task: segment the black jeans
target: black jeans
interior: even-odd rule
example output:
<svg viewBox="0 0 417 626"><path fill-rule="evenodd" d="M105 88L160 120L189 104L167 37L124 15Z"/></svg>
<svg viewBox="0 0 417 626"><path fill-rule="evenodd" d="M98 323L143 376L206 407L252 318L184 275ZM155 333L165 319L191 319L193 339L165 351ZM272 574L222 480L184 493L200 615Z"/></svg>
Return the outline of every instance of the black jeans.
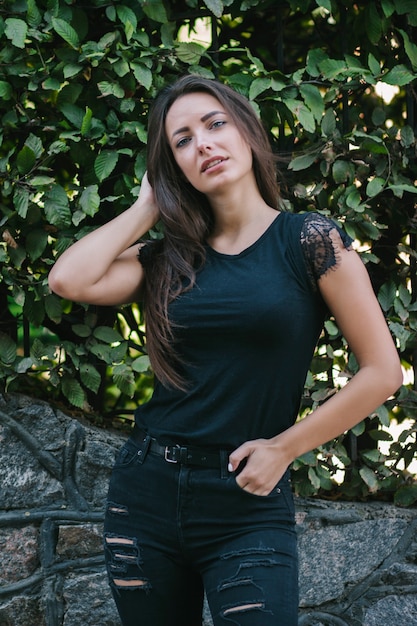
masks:
<svg viewBox="0 0 417 626"><path fill-rule="evenodd" d="M294 506L288 472L270 495L265 497L250 494L238 487L234 475L228 472L226 459L221 470L170 463L129 439L120 452L111 477L104 530L104 545L110 585L124 626L201 626L203 601L205 591L215 626L296 626L298 603L298 571L296 535L294 528Z"/></svg>

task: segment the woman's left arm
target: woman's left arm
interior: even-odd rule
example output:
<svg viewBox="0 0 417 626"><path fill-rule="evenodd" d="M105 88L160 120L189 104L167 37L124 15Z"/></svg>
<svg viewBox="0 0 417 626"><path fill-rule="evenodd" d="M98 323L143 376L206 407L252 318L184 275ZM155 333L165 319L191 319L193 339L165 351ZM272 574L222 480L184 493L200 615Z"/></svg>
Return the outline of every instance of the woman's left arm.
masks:
<svg viewBox="0 0 417 626"><path fill-rule="evenodd" d="M344 247L335 241L337 248L337 265L326 272L318 281L320 291L359 364L359 370L341 390L307 416L273 439L248 441L233 452L230 458L230 469L234 471L243 458L247 458L247 465L237 477L238 485L256 495L266 495L271 491L288 466L299 456L314 449L348 430L368 416L401 386L403 378L399 358L384 317L373 291L367 271L357 253Z"/></svg>

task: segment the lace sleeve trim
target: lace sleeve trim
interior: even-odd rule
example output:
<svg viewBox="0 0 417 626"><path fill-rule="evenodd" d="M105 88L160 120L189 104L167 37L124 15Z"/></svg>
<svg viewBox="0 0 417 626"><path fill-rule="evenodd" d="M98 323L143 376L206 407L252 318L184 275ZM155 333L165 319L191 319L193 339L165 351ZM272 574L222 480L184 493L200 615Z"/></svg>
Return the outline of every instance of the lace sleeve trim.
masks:
<svg viewBox="0 0 417 626"><path fill-rule="evenodd" d="M312 213L306 215L301 233L301 244L306 263L307 271L309 279L314 290L317 291L317 280L331 269L336 269L340 258L340 253L343 247L346 249L351 249L352 239L331 220L318 213Z"/></svg>

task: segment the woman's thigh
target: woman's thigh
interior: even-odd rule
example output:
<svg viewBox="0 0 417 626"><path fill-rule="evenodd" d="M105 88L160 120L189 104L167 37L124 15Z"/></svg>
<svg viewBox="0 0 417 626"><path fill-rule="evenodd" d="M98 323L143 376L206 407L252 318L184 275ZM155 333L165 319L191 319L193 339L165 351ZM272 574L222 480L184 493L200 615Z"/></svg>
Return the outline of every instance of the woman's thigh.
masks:
<svg viewBox="0 0 417 626"><path fill-rule="evenodd" d="M295 531L288 524L274 529L247 530L232 540L225 541L221 551L216 558L212 560L206 569L203 576L208 601L215 626L225 626L229 625L248 626L296 626L298 622L298 586L297 543Z"/></svg>
<svg viewBox="0 0 417 626"><path fill-rule="evenodd" d="M164 467L164 462L149 455L143 463L134 442L128 442L120 452L110 480L104 530L104 547L107 570L111 588L122 622L123 626L202 626L203 590L201 576L182 556L178 540L177 511L177 483L178 473L173 467Z"/></svg>

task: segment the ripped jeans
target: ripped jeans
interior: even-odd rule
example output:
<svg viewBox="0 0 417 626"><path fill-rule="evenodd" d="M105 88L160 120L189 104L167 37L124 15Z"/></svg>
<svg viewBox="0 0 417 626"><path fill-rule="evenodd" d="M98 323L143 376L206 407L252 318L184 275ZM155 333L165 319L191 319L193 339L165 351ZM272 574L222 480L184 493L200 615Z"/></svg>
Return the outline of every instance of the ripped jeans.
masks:
<svg viewBox="0 0 417 626"><path fill-rule="evenodd" d="M202 468L168 462L129 439L119 453L110 482L104 532L104 545L109 581L123 626L202 626L203 597L205 592L215 626L296 626L298 609L298 577L296 536L294 526L294 507L288 472L269 496L264 497L247 493L237 485L234 474L227 472L227 457L221 469Z"/></svg>

